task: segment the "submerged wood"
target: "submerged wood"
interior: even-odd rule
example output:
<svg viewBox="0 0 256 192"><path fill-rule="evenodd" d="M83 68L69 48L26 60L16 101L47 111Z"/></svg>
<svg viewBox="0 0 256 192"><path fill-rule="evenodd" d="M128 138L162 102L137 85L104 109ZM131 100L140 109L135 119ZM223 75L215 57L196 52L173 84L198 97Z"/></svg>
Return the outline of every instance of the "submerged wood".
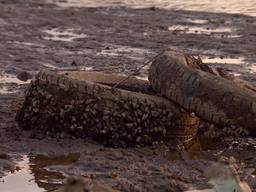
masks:
<svg viewBox="0 0 256 192"><path fill-rule="evenodd" d="M175 102L188 111L193 111L198 116L204 120L219 125L230 126L230 128L242 127L248 130L251 135L256 136L256 96L255 87L249 83L235 78L220 70L215 70L204 64L199 60L180 51L176 50L166 50L157 57L155 59L152 63L149 73L149 80L154 90L161 94L163 96Z"/></svg>

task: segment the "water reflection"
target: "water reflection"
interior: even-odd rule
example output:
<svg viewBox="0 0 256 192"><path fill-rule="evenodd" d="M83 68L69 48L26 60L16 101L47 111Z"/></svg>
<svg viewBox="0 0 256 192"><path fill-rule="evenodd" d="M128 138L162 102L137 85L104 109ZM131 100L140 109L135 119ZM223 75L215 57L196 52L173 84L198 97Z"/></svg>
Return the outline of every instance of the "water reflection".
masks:
<svg viewBox="0 0 256 192"><path fill-rule="evenodd" d="M51 172L47 170L47 166L58 165L69 165L75 162L79 159L80 155L76 153L74 154L70 154L66 156L62 156L52 157L42 155L32 156L30 159L30 168L35 177L35 181L38 185L39 187L44 189L46 190L50 190L55 188L60 185L65 177L64 177L62 173L55 172Z"/></svg>
<svg viewBox="0 0 256 192"><path fill-rule="evenodd" d="M254 65L251 66L246 69L250 70L248 71L253 74L256 73L256 66Z"/></svg>
<svg viewBox="0 0 256 192"><path fill-rule="evenodd" d="M204 63L213 64L222 64L241 65L245 63L245 58L239 57L241 58L226 58L210 57L205 57L207 58L202 58L202 59Z"/></svg>
<svg viewBox="0 0 256 192"><path fill-rule="evenodd" d="M150 50L141 48L130 47L126 46L112 45L112 47L108 47L108 49L101 50L101 51L96 54L98 55L102 55L116 57L123 57L130 58L136 60L142 60L143 56L148 54L152 54L152 52Z"/></svg>
<svg viewBox="0 0 256 192"><path fill-rule="evenodd" d="M33 174L30 168L29 162L29 158L25 155L24 154L22 161L18 162L18 164L17 166L21 169L13 173L8 174L7 176L2 179L3 184L0 184L0 191L3 192L43 192L44 190L40 188L36 182Z"/></svg>
<svg viewBox="0 0 256 192"><path fill-rule="evenodd" d="M15 75L3 73L1 74L0 75L0 94L7 94L14 93L18 91L17 86L18 85L29 84L30 82L30 80L26 81L22 81L18 79Z"/></svg>
<svg viewBox="0 0 256 192"><path fill-rule="evenodd" d="M57 28L54 28L50 30L44 30L44 32L48 34L46 35L48 36L42 37L47 40L60 41L65 41L70 42L76 39L78 39L88 37L84 34L79 34L75 33L73 29L71 29L61 30Z"/></svg>
<svg viewBox="0 0 256 192"><path fill-rule="evenodd" d="M19 168L19 170L13 173L10 173L2 179L2 183L0 183L0 191L3 192L43 192L48 191L54 189L60 185L65 177L61 173L48 171L46 167L53 165L67 165L71 164L79 159L80 155L78 154L70 154L66 156L50 157L42 155L32 156L23 155L22 160L16 164Z"/></svg>
<svg viewBox="0 0 256 192"><path fill-rule="evenodd" d="M67 71L89 71L93 70L93 67L80 66L70 67L60 67L47 63L42 63L42 67L43 66L49 69L64 71L66 70Z"/></svg>
<svg viewBox="0 0 256 192"><path fill-rule="evenodd" d="M239 13L254 16L256 16L256 0L227 0L229 1L217 0L214 1L210 0L202 0L198 1L192 0L182 0L184 1L176 0L104 0L106 1L98 0L65 0L67 1L59 0L48 0L48 2L55 3L62 7L93 7L116 6L126 6L136 8L142 8L155 6L160 8L169 9L180 9L184 10L203 11L211 12L234 13Z"/></svg>
<svg viewBox="0 0 256 192"><path fill-rule="evenodd" d="M225 27L212 28L206 27L190 26L178 25L174 25L176 26L171 26L167 29L170 31L174 34L200 34L212 36L222 38L237 38L242 36L234 34L234 32L231 28Z"/></svg>
<svg viewBox="0 0 256 192"><path fill-rule="evenodd" d="M16 76L11 74L7 74L3 73L4 74L0 74L0 83L2 84L11 83L19 85L23 84L27 84L31 82L29 80L27 81L23 81L19 80Z"/></svg>

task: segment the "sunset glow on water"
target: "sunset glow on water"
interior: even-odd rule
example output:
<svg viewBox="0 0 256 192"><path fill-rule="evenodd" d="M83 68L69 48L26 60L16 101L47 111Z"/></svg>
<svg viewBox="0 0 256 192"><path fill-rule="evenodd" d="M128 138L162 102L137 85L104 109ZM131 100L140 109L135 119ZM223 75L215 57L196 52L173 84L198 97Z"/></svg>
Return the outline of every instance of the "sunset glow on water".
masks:
<svg viewBox="0 0 256 192"><path fill-rule="evenodd" d="M176 0L69 0L65 1L53 0L47 0L56 3L63 7L83 7L116 6L126 6L136 8L141 8L153 6L166 9L178 9L187 10L200 11L211 12L234 13L238 13L252 16L256 16L256 0L226 0L228 1L218 0L213 1L211 0L182 0L184 1Z"/></svg>

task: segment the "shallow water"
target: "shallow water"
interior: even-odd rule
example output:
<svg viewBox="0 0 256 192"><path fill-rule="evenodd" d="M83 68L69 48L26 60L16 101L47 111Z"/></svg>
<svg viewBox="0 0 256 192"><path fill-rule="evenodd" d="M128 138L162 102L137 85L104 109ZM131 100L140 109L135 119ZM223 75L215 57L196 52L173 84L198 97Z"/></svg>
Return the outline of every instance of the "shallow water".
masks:
<svg viewBox="0 0 256 192"><path fill-rule="evenodd" d="M141 8L155 6L160 8L169 9L178 9L187 10L200 11L211 12L234 13L239 13L252 16L256 16L256 0L226 0L228 1L218 0L213 1L211 0L196 0L198 1L192 0L153 0L122 0L124 1L118 0L69 0L65 1L59 0L47 0L50 2L54 2L63 7L87 7L110 6L126 6L136 8Z"/></svg>
<svg viewBox="0 0 256 192"><path fill-rule="evenodd" d="M97 53L97 55L102 55L114 57L124 57L129 58L134 60L143 61L144 59L143 60L144 55L148 55L153 54L152 52L146 49L124 46L113 45L113 46L108 49L103 50Z"/></svg>
<svg viewBox="0 0 256 192"><path fill-rule="evenodd" d="M242 36L235 34L235 30L234 30L230 28L226 27L211 28L204 26L193 26L179 25L176 25L168 27L169 28L167 29L173 33L180 34L187 34L210 35L219 38L237 38Z"/></svg>
<svg viewBox="0 0 256 192"><path fill-rule="evenodd" d="M212 57L205 57L207 58L202 58L202 59L204 63L213 64L226 64L239 65L243 65L245 62L245 58L220 58L216 57L210 58Z"/></svg>
<svg viewBox="0 0 256 192"><path fill-rule="evenodd" d="M0 83L2 84L9 83L13 83L18 85L30 83L29 79L28 81L22 81L18 79L15 75L10 74L6 74L2 73L4 74L0 74Z"/></svg>
<svg viewBox="0 0 256 192"><path fill-rule="evenodd" d="M63 179L65 178L62 173L48 171L46 167L52 165L68 165L78 160L80 154L70 154L66 156L51 157L40 155L30 157L26 155L23 155L21 161L18 162L17 165L19 169L13 173L10 173L6 176L0 180L0 191L3 192L44 192L49 191L56 188L63 183Z"/></svg>
<svg viewBox="0 0 256 192"><path fill-rule="evenodd" d="M254 65L251 66L246 68L249 70L250 74L251 73L255 74L256 72L256 66Z"/></svg>
<svg viewBox="0 0 256 192"><path fill-rule="evenodd" d="M3 182L0 185L0 191L3 192L43 192L44 190L40 188L39 187L35 182L33 173L32 172L30 169L29 162L29 158L25 155L24 154L23 159L16 165L21 169L13 173L8 174L7 176L0 180Z"/></svg>
<svg viewBox="0 0 256 192"><path fill-rule="evenodd" d="M64 71L70 71L68 70L72 71L76 70L83 71L92 71L93 69L93 67L80 66L70 67L60 67L47 63L42 63L42 64L45 68L50 69Z"/></svg>
<svg viewBox="0 0 256 192"><path fill-rule="evenodd" d="M47 35L44 37L43 38L47 40L60 41L65 41L70 42L76 39L78 39L88 37L84 34L78 34L73 31L73 29L61 30L57 28L54 28L50 30L46 30L44 31Z"/></svg>
<svg viewBox="0 0 256 192"><path fill-rule="evenodd" d="M29 84L30 82L30 80L26 81L22 81L18 79L15 75L3 73L1 74L0 75L0 94L8 94L17 92L18 90L16 86L22 85L25 84Z"/></svg>

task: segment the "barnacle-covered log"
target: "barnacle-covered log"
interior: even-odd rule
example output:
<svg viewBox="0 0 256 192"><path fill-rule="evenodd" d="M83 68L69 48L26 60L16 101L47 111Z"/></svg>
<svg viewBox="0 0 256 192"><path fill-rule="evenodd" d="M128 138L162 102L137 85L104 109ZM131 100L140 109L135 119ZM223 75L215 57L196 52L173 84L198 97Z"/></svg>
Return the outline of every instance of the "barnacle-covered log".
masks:
<svg viewBox="0 0 256 192"><path fill-rule="evenodd" d="M192 111L203 120L220 125L230 126L230 128L245 127L251 135L256 135L256 96L255 88L247 82L230 77L226 74L212 69L198 60L178 50L166 50L157 57L152 63L149 74L149 80L154 90L183 107L188 111Z"/></svg>
<svg viewBox="0 0 256 192"><path fill-rule="evenodd" d="M187 112L170 101L166 99L155 95L150 88L149 82L132 77L120 84L117 89L112 87L125 77L119 75L73 71L64 72L42 71L37 75L35 80L31 84L26 96L25 101L23 106L17 114L16 119L21 127L44 133L48 136L61 138L70 135L77 138L83 138L88 137L110 146L119 146L123 147L132 146L138 144L147 145L156 142L169 140L172 137L183 140L189 140L193 138L197 131L199 120L194 114Z"/></svg>

